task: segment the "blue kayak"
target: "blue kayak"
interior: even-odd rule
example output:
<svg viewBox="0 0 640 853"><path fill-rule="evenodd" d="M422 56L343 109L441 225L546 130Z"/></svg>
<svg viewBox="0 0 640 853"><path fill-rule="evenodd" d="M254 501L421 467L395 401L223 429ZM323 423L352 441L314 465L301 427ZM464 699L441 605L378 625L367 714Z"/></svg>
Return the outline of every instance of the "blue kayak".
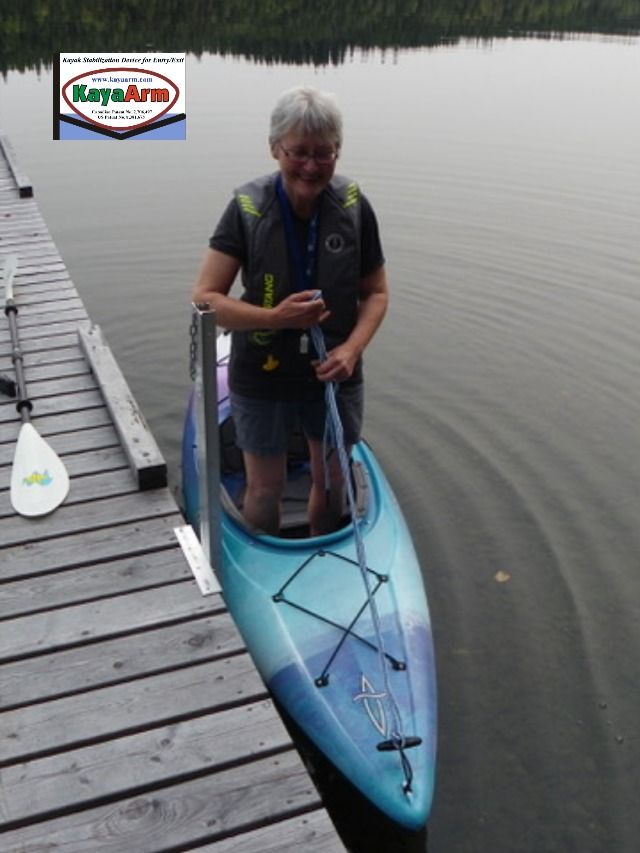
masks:
<svg viewBox="0 0 640 853"><path fill-rule="evenodd" d="M218 338L218 387L221 446L223 563L219 573L225 601L260 673L277 702L321 752L366 799L391 820L408 830L420 830L427 822L433 795L436 748L436 688L433 643L427 601L418 560L401 509L369 446L361 441L353 450L353 479L357 500L357 517L367 555L366 574L358 563L351 519L345 519L345 526L330 535L309 538L305 520L309 473L302 442L290 455L281 536L259 535L247 528L240 513L244 480L240 451L234 446L227 386L228 336ZM183 494L186 518L198 530L198 479L196 395L192 394L187 411L183 439Z"/></svg>

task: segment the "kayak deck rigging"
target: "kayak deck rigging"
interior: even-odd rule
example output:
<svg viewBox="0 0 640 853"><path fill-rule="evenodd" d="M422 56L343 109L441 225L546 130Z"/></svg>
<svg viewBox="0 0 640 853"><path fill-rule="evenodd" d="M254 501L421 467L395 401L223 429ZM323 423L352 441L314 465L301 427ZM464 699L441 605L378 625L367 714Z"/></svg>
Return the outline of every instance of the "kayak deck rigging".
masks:
<svg viewBox="0 0 640 853"><path fill-rule="evenodd" d="M388 652L382 645L378 645L356 631L356 625L366 611L373 607L373 599L381 588L390 581L388 576L367 566L366 571L374 580L374 585L368 589L363 602L355 605L355 614L346 625L288 596L287 591L316 560L326 557L342 562L360 572L360 566L357 562L337 552L325 549L318 549L304 560L292 573L272 596L273 603L286 605L311 618L319 621L340 631L340 636L321 669L319 676L309 673L316 687L320 689L329 686L331 669L349 637L368 649L379 658L381 654L395 672L403 672L407 671L407 662ZM413 770L410 760L405 754L405 750L419 746L423 738L392 732L389 737L376 744L376 749L381 752L398 751L404 778L403 790L407 794L412 792ZM374 697L368 691L353 697L367 701ZM375 695L375 699L382 700L390 698L385 691Z"/></svg>
<svg viewBox="0 0 640 853"><path fill-rule="evenodd" d="M350 624L346 627L322 614L286 597L285 591L293 582L315 559L329 555L346 563L358 568L358 563L339 553L319 550L307 558L273 596L273 602L286 604L341 631L342 636L335 649L319 675L314 680L317 687L325 687L329 682L329 672L332 665L344 643L349 636L369 647L373 651L379 654L380 648L369 640L356 633L353 629L364 612L371 605L368 596L358 609ZM370 591L374 597L381 585L388 582L388 576L381 574L368 567L366 571L376 579L376 586ZM395 671L406 671L406 663L396 658L383 649L383 654Z"/></svg>

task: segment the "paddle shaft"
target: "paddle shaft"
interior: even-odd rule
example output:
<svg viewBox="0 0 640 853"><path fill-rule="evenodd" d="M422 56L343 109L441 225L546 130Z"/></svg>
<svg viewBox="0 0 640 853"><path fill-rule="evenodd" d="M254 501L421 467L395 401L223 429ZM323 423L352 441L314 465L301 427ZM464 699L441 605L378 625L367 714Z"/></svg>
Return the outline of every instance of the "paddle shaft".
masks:
<svg viewBox="0 0 640 853"><path fill-rule="evenodd" d="M13 281L18 262L17 256L12 255L6 261L4 271L5 297L5 311L9 324L12 343L12 360L15 368L18 400L16 408L20 415L23 423L29 422L32 404L27 395L26 384L24 376L23 357L19 342L17 318L18 310L13 297Z"/></svg>
<svg viewBox="0 0 640 853"><path fill-rule="evenodd" d="M30 413L33 406L27 395L26 382L24 377L23 356L19 343L19 339L17 319L18 310L12 295L6 299L5 306L5 311L9 324L12 343L12 360L14 365L16 376L16 381L18 392L18 400L16 404L16 408L20 415L23 423L29 422L30 418Z"/></svg>

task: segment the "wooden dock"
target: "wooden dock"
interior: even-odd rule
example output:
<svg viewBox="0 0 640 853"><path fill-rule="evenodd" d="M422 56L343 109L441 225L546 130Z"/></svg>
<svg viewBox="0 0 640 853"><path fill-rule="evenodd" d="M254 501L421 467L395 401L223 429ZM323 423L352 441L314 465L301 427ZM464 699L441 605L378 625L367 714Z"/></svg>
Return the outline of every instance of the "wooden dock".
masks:
<svg viewBox="0 0 640 853"><path fill-rule="evenodd" d="M138 468L122 444L113 415L78 338L78 329L96 333L33 199L29 180L19 170L5 138L0 135L0 267L9 253L19 257L15 297L34 427L63 459L72 481L65 503L49 516L31 519L15 515L9 499L10 470L20 423L13 401L0 396L0 849L5 853L38 853L55 849L71 853L165 853L190 850L211 853L327 853L344 849L218 593L202 597L173 531L184 522L165 483L166 471L149 435L149 465ZM0 374L13 375L9 326L0 320ZM137 408L132 414L139 430L147 429Z"/></svg>

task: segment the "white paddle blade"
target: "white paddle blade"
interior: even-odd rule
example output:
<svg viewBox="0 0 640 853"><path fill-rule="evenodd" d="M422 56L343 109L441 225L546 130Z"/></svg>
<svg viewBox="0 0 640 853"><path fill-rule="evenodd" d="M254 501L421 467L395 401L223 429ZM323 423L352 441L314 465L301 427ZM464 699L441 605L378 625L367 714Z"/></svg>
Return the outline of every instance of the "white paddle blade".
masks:
<svg viewBox="0 0 640 853"><path fill-rule="evenodd" d="M5 301L8 301L13 298L13 281L17 268L18 261L16 255L11 255L6 258L3 271L3 276L5 291Z"/></svg>
<svg viewBox="0 0 640 853"><path fill-rule="evenodd" d="M42 438L30 422L21 425L16 447L11 478L11 503L17 513L30 517L44 515L53 511L63 502L69 492L69 477L64 465L56 453Z"/></svg>

